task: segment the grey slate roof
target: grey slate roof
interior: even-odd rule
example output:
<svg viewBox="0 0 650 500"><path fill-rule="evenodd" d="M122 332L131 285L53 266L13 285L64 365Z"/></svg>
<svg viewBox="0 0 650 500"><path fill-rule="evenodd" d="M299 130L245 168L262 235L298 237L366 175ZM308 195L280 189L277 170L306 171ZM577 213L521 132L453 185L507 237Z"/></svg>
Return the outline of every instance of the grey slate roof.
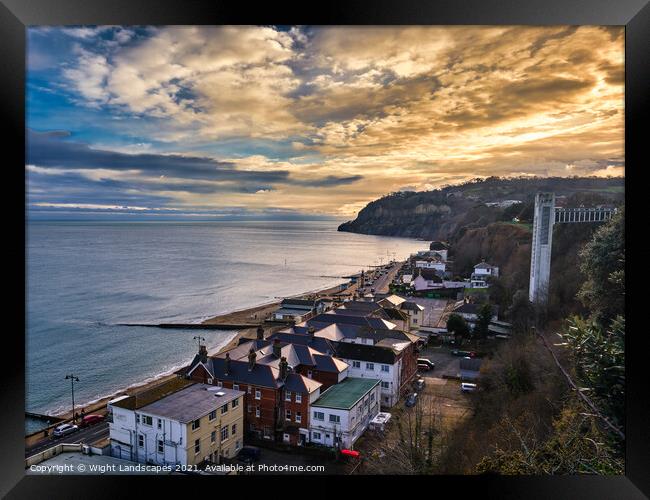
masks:
<svg viewBox="0 0 650 500"><path fill-rule="evenodd" d="M366 326L374 328L395 328L396 325L385 320L378 318L367 317L349 316L344 315L323 313L318 315L311 319L305 322L309 326L314 326L318 329L333 323L340 324L356 325L361 326Z"/></svg>
<svg viewBox="0 0 650 500"><path fill-rule="evenodd" d="M221 388L205 384L194 384L169 395L139 409L140 412L162 417L169 418L183 423L187 423L197 419L221 407L231 401L244 395L244 392ZM219 397L217 393L224 393Z"/></svg>
<svg viewBox="0 0 650 500"><path fill-rule="evenodd" d="M389 348L366 345L362 344L346 343L341 343L337 344L336 354L339 358L387 364L394 364L396 360L396 354L393 350Z"/></svg>
<svg viewBox="0 0 650 500"><path fill-rule="evenodd" d="M412 301L404 301L400 306L400 308L404 310L419 311L424 310L424 307Z"/></svg>
<svg viewBox="0 0 650 500"><path fill-rule="evenodd" d="M304 393L310 393L310 394L322 386L322 383L316 381L295 373L289 373L286 379L284 384L284 388L286 391Z"/></svg>

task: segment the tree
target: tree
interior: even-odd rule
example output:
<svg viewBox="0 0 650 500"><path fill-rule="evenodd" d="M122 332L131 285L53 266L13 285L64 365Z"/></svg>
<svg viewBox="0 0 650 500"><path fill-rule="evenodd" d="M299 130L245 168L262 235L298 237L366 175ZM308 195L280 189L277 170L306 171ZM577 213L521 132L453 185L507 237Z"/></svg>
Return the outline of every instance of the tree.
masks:
<svg viewBox="0 0 650 500"><path fill-rule="evenodd" d="M562 335L573 357L578 380L589 397L596 406L619 427L623 427L625 411L625 320L623 316L618 316L612 320L610 327L606 330L594 321L586 321L577 317L569 320L569 326Z"/></svg>
<svg viewBox="0 0 650 500"><path fill-rule="evenodd" d="M582 260L580 268L586 279L577 296L591 312L594 319L606 328L616 316L624 314L625 287L624 273L625 261L624 206L609 221L597 230L590 242L586 244L580 254Z"/></svg>
<svg viewBox="0 0 650 500"><path fill-rule="evenodd" d="M506 315L512 324L515 332L522 333L527 333L534 322L534 308L529 300L528 294L526 290L520 289L514 294L511 306L506 310Z"/></svg>
<svg viewBox="0 0 650 500"><path fill-rule="evenodd" d="M448 332L454 333L456 342L458 344L462 344L463 339L468 336L470 332L467 324L464 318L457 314L451 314L448 318L446 327Z"/></svg>
<svg viewBox="0 0 650 500"><path fill-rule="evenodd" d="M478 339L483 339L487 337L489 330L489 326L493 315L492 311L492 307L490 303L486 301L480 308L478 314L478 318L473 332L474 336Z"/></svg>

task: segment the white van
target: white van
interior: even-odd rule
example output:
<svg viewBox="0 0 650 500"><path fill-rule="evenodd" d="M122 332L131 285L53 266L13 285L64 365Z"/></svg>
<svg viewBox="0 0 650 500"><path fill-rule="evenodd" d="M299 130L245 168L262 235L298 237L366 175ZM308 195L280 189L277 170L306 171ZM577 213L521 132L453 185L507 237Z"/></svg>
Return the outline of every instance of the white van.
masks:
<svg viewBox="0 0 650 500"><path fill-rule="evenodd" d="M472 392L476 391L477 387L477 385L473 383L467 383L463 382L462 384L461 382L461 392L466 393Z"/></svg>

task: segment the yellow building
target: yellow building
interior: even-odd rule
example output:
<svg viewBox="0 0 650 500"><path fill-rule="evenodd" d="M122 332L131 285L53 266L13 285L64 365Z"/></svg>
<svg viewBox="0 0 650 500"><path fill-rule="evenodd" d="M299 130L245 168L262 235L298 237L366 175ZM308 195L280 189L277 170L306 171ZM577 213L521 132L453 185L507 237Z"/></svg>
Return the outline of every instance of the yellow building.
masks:
<svg viewBox="0 0 650 500"><path fill-rule="evenodd" d="M205 460L218 464L222 457L233 458L243 446L243 412L244 392L202 384L193 384L139 408L135 407L128 397L114 400L109 403L111 413L110 434L112 455L141 463L191 465L199 464Z"/></svg>

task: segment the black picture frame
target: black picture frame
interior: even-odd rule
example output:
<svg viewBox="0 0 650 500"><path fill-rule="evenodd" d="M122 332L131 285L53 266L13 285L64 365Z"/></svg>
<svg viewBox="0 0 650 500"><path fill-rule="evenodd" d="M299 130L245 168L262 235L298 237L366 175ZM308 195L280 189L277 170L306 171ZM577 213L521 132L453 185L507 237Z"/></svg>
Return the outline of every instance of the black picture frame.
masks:
<svg viewBox="0 0 650 500"><path fill-rule="evenodd" d="M0 386L2 420L0 426L0 494L9 498L60 498L120 496L127 492L125 481L141 483L151 478L82 476L38 477L24 475L24 423L25 295L17 292L24 289L25 195L25 28L30 25L127 24L364 24L558 25L626 25L625 145L626 167L626 198L629 229L639 217L642 195L634 195L643 174L642 154L650 84L650 7L647 0L484 0L428 1L418 0L330 1L311 7L307 2L278 4L274 2L255 4L222 1L116 0L108 2L81 0L3 0L0 6L2 115L5 127L5 160L3 173L8 176L6 192L12 192L16 199L7 203L14 232L5 240L23 248L12 253L12 260L20 261L7 265L16 275L4 289L9 292L7 312L11 322L6 323L3 341L3 379ZM409 495L440 494L445 486L453 489L446 494L477 494L485 498L644 498L650 494L650 421L643 342L647 328L643 328L641 295L627 293L628 334L626 342L627 370L626 475L618 477L584 476L555 477L435 476L419 478L372 477L372 484L381 487L388 482ZM332 495L347 491L352 479L369 479L341 477L328 490ZM258 480L263 490L248 490L249 494L268 494L268 481L287 481L287 476ZM635 258L636 249L628 244L627 264L631 271L645 262ZM224 491L202 482L203 492L195 486L186 494L217 494ZM244 494L251 478L234 477L223 480L248 481L236 485ZM171 479L156 479L156 486L167 489ZM316 477L308 477L304 487L314 488Z"/></svg>

